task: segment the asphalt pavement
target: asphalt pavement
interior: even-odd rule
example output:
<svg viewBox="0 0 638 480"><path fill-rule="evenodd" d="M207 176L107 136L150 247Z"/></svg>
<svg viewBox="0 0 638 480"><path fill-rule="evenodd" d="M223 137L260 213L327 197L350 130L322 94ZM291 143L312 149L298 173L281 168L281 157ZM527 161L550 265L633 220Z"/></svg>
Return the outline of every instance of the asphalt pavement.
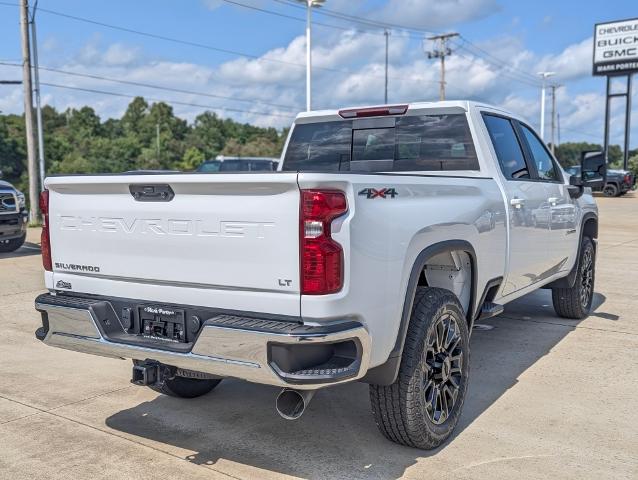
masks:
<svg viewBox="0 0 638 480"><path fill-rule="evenodd" d="M32 301L43 289L37 230L30 230L27 244L14 254L0 254L0 479L231 479L311 478L316 479L412 479L638 478L638 193L618 198L599 198L600 228L594 313L584 321L560 319L553 312L549 291L542 290L507 305L503 315L483 322L486 327L472 333L471 384L461 420L452 438L441 448L428 452L395 445L379 435L370 413L367 385L356 383L319 391L305 415L294 423L279 418L273 406L277 389L228 379L209 395L191 400L169 398L129 383L131 363L47 347L32 335L41 322Z"/></svg>

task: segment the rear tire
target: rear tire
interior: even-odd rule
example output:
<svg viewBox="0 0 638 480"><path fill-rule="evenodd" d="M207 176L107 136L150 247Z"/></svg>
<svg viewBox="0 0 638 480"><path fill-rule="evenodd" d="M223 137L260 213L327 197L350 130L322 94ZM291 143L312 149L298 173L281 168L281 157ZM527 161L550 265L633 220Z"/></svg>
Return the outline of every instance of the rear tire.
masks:
<svg viewBox="0 0 638 480"><path fill-rule="evenodd" d="M614 184L606 184L603 189L603 192L604 196L609 197L614 197L618 195L618 187Z"/></svg>
<svg viewBox="0 0 638 480"><path fill-rule="evenodd" d="M198 379L179 376L175 376L171 378L165 378L161 381L153 385L147 385L152 390L165 395L181 398L195 398L205 395L214 389L220 383L222 379ZM143 363L134 360L134 364Z"/></svg>
<svg viewBox="0 0 638 480"><path fill-rule="evenodd" d="M560 317L574 319L582 319L587 317L590 312L594 293L595 271L595 250L594 245L591 239L587 237L583 237L579 255L578 272L573 287L569 288L552 288L552 300L555 311Z"/></svg>
<svg viewBox="0 0 638 480"><path fill-rule="evenodd" d="M370 394L373 417L381 433L391 441L407 446L424 449L432 449L441 445L451 434L459 419L467 390L469 370L469 335L467 323L461 306L456 297L448 290L437 288L418 288L416 295L403 351L399 373L394 383L388 386L370 385Z"/></svg>
<svg viewBox="0 0 638 480"><path fill-rule="evenodd" d="M21 247L25 243L26 237L26 233L20 237L9 240L0 240L0 253L8 253L13 252Z"/></svg>

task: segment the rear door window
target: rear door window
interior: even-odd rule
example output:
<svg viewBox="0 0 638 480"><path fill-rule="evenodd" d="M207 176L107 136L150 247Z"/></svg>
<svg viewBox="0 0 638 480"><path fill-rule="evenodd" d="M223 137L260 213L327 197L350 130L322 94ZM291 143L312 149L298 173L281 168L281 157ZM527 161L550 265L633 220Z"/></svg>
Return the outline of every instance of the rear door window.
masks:
<svg viewBox="0 0 638 480"><path fill-rule="evenodd" d="M295 125L284 159L283 171L330 171L345 170L365 172L469 170L479 170L477 156L465 114L396 117L394 125L386 128L357 128L357 121L342 121Z"/></svg>
<svg viewBox="0 0 638 480"><path fill-rule="evenodd" d="M530 175L520 143L510 120L506 118L494 115L484 114L483 117L498 159L502 172L506 179L529 179Z"/></svg>
<svg viewBox="0 0 638 480"><path fill-rule="evenodd" d="M458 113L453 115L436 115L408 117L403 117L397 121L397 138L394 171L480 170L466 116Z"/></svg>
<svg viewBox="0 0 638 480"><path fill-rule="evenodd" d="M338 171L342 162L348 163L350 159L352 136L352 121L338 121L334 122L328 122L305 124L299 124L295 126L287 148L283 166L283 171Z"/></svg>

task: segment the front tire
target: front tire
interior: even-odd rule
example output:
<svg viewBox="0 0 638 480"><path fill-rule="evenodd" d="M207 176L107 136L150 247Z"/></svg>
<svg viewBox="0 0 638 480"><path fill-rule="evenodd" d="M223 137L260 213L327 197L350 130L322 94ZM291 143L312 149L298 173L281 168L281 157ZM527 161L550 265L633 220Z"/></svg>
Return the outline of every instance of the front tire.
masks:
<svg viewBox="0 0 638 480"><path fill-rule="evenodd" d="M578 272L574 284L571 288L552 288L552 300L555 311L560 317L574 319L582 319L587 317L590 312L593 298L595 277L595 249L592 241L589 237L584 237L581 244L578 268Z"/></svg>
<svg viewBox="0 0 638 480"><path fill-rule="evenodd" d="M432 449L441 445L451 434L459 419L467 390L469 370L469 331L462 307L455 296L448 290L437 288L419 288L416 293L398 375L394 383L388 386L370 385L370 395L373 415L380 432L391 441L407 446L424 449Z"/></svg>
<svg viewBox="0 0 638 480"><path fill-rule="evenodd" d="M0 253L8 253L13 252L20 248L25 242L26 238L26 233L20 237L9 240L4 240L0 241Z"/></svg>

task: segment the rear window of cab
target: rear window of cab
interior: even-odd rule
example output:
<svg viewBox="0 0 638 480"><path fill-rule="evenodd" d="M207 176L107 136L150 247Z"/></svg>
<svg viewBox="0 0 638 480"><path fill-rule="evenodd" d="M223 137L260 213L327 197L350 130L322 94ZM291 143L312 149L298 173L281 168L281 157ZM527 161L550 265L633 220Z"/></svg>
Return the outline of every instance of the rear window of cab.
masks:
<svg viewBox="0 0 638 480"><path fill-rule="evenodd" d="M368 128L357 128L356 120L345 120L295 125L286 152L282 169L286 171L341 171L366 172L480 170L467 119L464 114L448 114L395 117L394 125Z"/></svg>

